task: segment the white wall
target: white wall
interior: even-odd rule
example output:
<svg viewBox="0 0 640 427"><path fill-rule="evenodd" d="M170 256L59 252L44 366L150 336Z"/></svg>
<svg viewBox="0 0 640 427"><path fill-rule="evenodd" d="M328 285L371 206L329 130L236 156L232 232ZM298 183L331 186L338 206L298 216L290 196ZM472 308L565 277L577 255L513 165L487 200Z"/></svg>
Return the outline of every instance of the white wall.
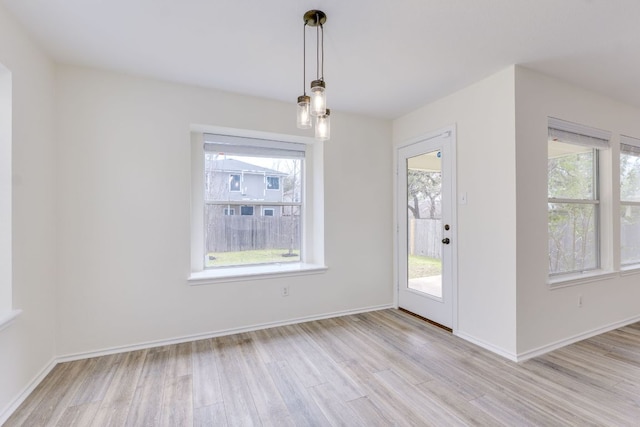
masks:
<svg viewBox="0 0 640 427"><path fill-rule="evenodd" d="M458 225L456 245L458 260L458 334L509 356L515 355L516 346L515 305L516 291L515 185L514 68L510 67L484 80L400 118L393 122L393 140L395 145L455 123L457 130L457 193L467 192L468 204L458 206Z"/></svg>
<svg viewBox="0 0 640 427"><path fill-rule="evenodd" d="M547 254L547 117L553 117L613 132L611 153L618 156L617 146L620 134L640 137L640 110L518 66L516 70L517 169L517 277L518 353L524 353L607 328L630 319L640 319L640 275L618 276L611 279L565 288L550 290L547 284L548 259ZM616 252L619 229L611 230L613 246ZM578 297L583 296L583 307L578 307ZM617 186L609 182L609 191Z"/></svg>
<svg viewBox="0 0 640 427"><path fill-rule="evenodd" d="M190 271L190 124L209 125L297 135L294 105L73 66L59 66L57 76L59 196L58 201L59 254L59 314L57 326L58 355L68 355L152 341L169 339L327 313L392 304L392 197L390 149L391 122L332 112L332 140L325 143L325 240L327 272L319 275L188 287L186 280ZM281 298L279 290L284 283L290 286L290 296Z"/></svg>
<svg viewBox="0 0 640 427"><path fill-rule="evenodd" d="M13 324L0 332L0 420L8 407L33 379L45 368L54 357L56 252L55 241L55 183L53 107L54 85L54 69L52 64L29 39L0 3L0 61L11 73L12 87L12 167L13 181L11 207L12 225L12 253L13 307L24 311ZM6 146L0 152L6 153Z"/></svg>

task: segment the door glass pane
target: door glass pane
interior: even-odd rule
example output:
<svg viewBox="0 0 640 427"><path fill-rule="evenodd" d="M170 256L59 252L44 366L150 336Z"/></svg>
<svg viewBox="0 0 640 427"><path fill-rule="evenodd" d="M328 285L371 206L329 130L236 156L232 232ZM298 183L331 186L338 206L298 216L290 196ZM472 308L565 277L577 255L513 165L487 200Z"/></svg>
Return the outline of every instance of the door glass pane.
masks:
<svg viewBox="0 0 640 427"><path fill-rule="evenodd" d="M408 288L416 291L425 293L438 298L442 298L442 234L441 203L442 181L441 155L440 151L434 151L407 159L407 204L408 284Z"/></svg>

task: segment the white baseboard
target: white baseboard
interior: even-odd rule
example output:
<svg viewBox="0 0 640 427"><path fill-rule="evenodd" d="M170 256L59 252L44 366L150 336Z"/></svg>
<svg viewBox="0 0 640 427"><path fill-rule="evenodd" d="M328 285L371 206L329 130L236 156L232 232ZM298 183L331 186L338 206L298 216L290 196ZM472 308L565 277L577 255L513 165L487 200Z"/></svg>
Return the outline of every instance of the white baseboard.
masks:
<svg viewBox="0 0 640 427"><path fill-rule="evenodd" d="M18 396L5 408L0 413L0 426L4 424L13 413L26 399L57 364L59 362L54 358L32 379Z"/></svg>
<svg viewBox="0 0 640 427"><path fill-rule="evenodd" d="M393 304L384 304L386 305L373 306L356 309L321 314L290 319L282 321L278 321L252 325L238 328L233 328L211 332L190 335L168 339L152 341L129 345L107 348L95 351L74 353L60 356L56 359L58 363L108 355L175 344L236 334L306 322L350 315L393 308Z"/></svg>
<svg viewBox="0 0 640 427"><path fill-rule="evenodd" d="M60 356L52 360L42 370L25 388L0 414L0 425L2 425L46 376L58 363L138 350L199 340L295 324L386 309L395 308L394 304L386 304L355 309L302 317L279 321L222 330L200 334L196 334L169 339L150 341L132 345L113 347L95 351L77 353ZM576 342L640 321L640 315L598 328L525 352L516 354L460 331L454 331L455 335L478 346L515 362L521 362Z"/></svg>
<svg viewBox="0 0 640 427"><path fill-rule="evenodd" d="M597 328L575 335L571 337L554 342L537 348L520 353L517 356L517 361L522 362L547 353L560 348L606 332L614 330L628 325L640 321L640 315L639 315L621 321L615 322L605 326Z"/></svg>
<svg viewBox="0 0 640 427"><path fill-rule="evenodd" d="M476 345L501 356L512 361L517 362L517 355L502 348L489 343L472 336L464 332L458 331L454 331L454 335L459 337Z"/></svg>
<svg viewBox="0 0 640 427"><path fill-rule="evenodd" d="M513 353L460 331L454 331L455 335L483 348L515 362L523 362L532 358L537 357L552 351L597 335L611 331L640 321L640 315L616 322L597 328L560 340L548 344L537 348L520 353Z"/></svg>

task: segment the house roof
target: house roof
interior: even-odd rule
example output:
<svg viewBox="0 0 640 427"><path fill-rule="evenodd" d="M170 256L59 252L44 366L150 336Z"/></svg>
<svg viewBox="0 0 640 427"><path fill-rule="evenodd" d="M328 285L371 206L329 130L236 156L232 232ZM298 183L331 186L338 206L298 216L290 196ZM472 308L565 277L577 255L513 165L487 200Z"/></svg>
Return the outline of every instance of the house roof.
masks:
<svg viewBox="0 0 640 427"><path fill-rule="evenodd" d="M218 170L224 172L240 172L262 174L277 176L287 176L287 174L276 170L241 161L232 158L216 159L212 163L214 170Z"/></svg>
<svg viewBox="0 0 640 427"><path fill-rule="evenodd" d="M491 75L513 64L518 64L640 107L640 24L640 2L635 0L495 0L491 1L453 0L365 0L305 2L286 0L200 1L170 1L0 0L50 56L60 63L94 67L294 103L302 92L303 14L315 4L328 15L324 28L324 75L327 87L327 99L334 114L344 111L382 118L396 118ZM316 33L307 27L307 82L316 76Z"/></svg>

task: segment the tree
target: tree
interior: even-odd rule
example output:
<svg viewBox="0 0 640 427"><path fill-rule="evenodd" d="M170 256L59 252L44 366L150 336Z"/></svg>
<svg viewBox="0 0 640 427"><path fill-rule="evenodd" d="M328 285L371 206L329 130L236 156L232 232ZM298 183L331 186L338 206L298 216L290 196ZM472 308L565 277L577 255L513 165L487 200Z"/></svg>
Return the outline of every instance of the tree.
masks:
<svg viewBox="0 0 640 427"><path fill-rule="evenodd" d="M620 161L620 167L621 177L620 181L621 195L621 201L640 201L640 153L639 155L628 153L622 153Z"/></svg>
<svg viewBox="0 0 640 427"><path fill-rule="evenodd" d="M634 202L640 202L640 152L634 147L628 146L623 144L621 148L620 165L620 188L621 210L621 263L636 263L640 258L640 208Z"/></svg>
<svg viewBox="0 0 640 427"><path fill-rule="evenodd" d="M434 219L437 217L437 204L440 202L442 177L440 172L432 172L420 170L409 169L407 177L408 208L416 219L421 219L420 208L420 202L427 199L429 203L429 218Z"/></svg>

